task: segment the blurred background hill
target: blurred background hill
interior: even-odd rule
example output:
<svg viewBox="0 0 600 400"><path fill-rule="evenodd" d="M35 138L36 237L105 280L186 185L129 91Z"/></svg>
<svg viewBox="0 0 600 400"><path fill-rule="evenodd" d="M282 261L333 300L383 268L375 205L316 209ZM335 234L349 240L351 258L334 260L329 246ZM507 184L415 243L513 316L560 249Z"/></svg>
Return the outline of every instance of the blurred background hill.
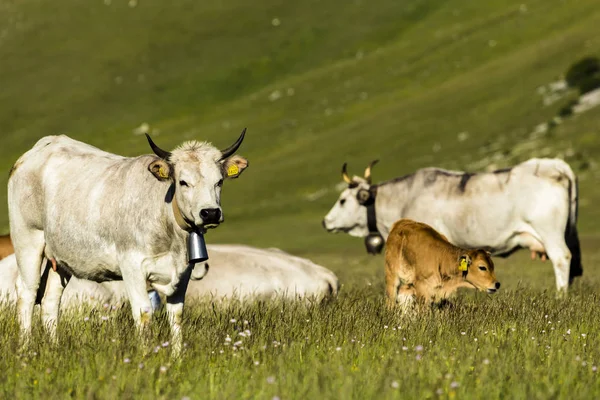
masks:
<svg viewBox="0 0 600 400"><path fill-rule="evenodd" d="M585 240L599 237L600 197L600 107L558 120L554 119L576 95L568 88L553 97L548 85L561 80L570 66L583 57L600 55L600 9L596 0L473 1L405 0L254 1L230 0L169 2L154 0L63 0L59 2L24 0L0 2L0 171L0 232L8 232L6 184L9 169L18 157L42 136L62 133L115 153L132 156L151 152L142 133L146 128L161 147L172 148L186 139L209 140L219 147L229 146L245 126L249 130L239 153L249 158L251 167L237 180L225 183L223 201L226 223L206 236L210 243L245 243L262 247L276 246L305 256L347 250L364 255L362 240L324 232L320 221L337 199L341 165L348 160L350 173L361 174L370 160L381 159L373 172L375 182L410 173L417 168L431 166L474 171L504 167L535 156L561 157L568 161L580 178L580 231ZM546 264L549 282L554 278Z"/></svg>

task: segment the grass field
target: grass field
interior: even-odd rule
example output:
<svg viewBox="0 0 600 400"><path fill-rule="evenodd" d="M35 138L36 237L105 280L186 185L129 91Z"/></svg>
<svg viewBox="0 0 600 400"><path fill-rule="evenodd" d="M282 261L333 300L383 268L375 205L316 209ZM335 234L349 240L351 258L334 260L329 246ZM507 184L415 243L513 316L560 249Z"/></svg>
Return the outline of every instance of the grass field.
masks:
<svg viewBox="0 0 600 400"><path fill-rule="evenodd" d="M250 160L250 167L239 180L227 182L222 199L227 223L206 235L209 242L275 247L312 259L335 271L343 285L339 298L329 304L309 306L273 303L219 308L196 306L186 308L186 350L180 362L169 359L165 317L160 314L151 341L161 349L144 354L134 337L131 318L126 310L77 315L63 319L61 346L52 348L39 330L35 347L29 354L18 353L14 310L7 308L0 315L0 392L3 398L275 398L541 398L596 398L600 396L598 292L600 261L600 186L600 109L564 121L545 135L530 135L536 125L554 117L568 98L546 107L536 89L558 78L577 58L600 54L600 11L595 0L534 0L526 2L447 0L289 2L224 0L217 2L138 0L79 1L9 0L0 3L0 171L0 232L9 232L6 208L6 180L13 161L44 135L61 133L126 156L150 152L144 137L132 131L146 121L158 145L168 149L189 138L210 140L220 147L228 146L245 126L249 131L240 152ZM359 175L370 160L380 158L373 180L380 181L430 166L479 171L492 164L502 167L536 156L559 156L569 162L580 179L579 229L582 242L584 272L565 301L554 299L554 277L550 263L531 262L525 252L495 262L502 289L495 297L463 291L452 306L410 321L383 308L383 258L365 255L362 240L324 232L319 222L336 200L342 162L348 161L350 171ZM237 350L225 344L226 335L243 343ZM250 337L235 336L249 328Z"/></svg>

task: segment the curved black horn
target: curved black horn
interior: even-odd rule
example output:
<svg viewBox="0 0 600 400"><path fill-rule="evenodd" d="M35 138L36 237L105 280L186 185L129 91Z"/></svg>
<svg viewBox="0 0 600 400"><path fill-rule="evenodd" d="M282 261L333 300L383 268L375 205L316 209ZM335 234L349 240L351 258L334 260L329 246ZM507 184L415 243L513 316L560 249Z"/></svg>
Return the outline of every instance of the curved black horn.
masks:
<svg viewBox="0 0 600 400"><path fill-rule="evenodd" d="M244 128L244 129L239 137L235 143L229 147L223 150L221 150L222 155L220 159L221 160L223 160L227 158L237 151L243 140L246 132L246 128Z"/></svg>
<svg viewBox="0 0 600 400"><path fill-rule="evenodd" d="M343 180L347 183L350 184L352 183L352 179L349 176L347 172L347 163L344 163L342 169L342 176Z"/></svg>
<svg viewBox="0 0 600 400"><path fill-rule="evenodd" d="M371 182L371 171L372 167L380 160L373 160L368 166L365 171L364 178L370 185Z"/></svg>
<svg viewBox="0 0 600 400"><path fill-rule="evenodd" d="M169 159L171 155L171 152L166 151L158 147L152 140L148 134L149 133L145 133L145 134L150 145L150 146L156 155L165 160Z"/></svg>

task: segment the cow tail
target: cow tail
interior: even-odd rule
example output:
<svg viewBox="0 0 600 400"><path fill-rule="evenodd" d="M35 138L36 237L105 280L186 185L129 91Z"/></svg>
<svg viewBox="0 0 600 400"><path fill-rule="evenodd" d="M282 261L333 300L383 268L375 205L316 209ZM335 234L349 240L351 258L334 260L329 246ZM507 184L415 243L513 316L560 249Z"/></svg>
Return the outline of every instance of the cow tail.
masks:
<svg viewBox="0 0 600 400"><path fill-rule="evenodd" d="M568 186L569 196L569 215L565 231L565 241L571 253L572 258L571 258L569 282L571 283L575 277L582 275L583 271L581 260L581 254L580 245L577 228L579 195L578 178L567 163L563 163L564 168L562 172L567 176L569 184Z"/></svg>

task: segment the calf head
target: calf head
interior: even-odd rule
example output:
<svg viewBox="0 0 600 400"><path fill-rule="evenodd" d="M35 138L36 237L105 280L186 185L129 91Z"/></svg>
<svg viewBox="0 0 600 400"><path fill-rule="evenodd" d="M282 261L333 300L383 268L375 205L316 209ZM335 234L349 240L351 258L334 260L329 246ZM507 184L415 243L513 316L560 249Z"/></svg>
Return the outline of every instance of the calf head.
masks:
<svg viewBox="0 0 600 400"><path fill-rule="evenodd" d="M347 165L345 162L342 169L342 178L349 186L342 191L337 201L323 220L323 225L326 230L330 232L344 232L356 237L366 237L369 233L367 222L367 217L365 206L374 200L371 182L371 169L379 160L374 160L368 166L365 171L364 177L356 177L350 178L347 172Z"/></svg>
<svg viewBox="0 0 600 400"><path fill-rule="evenodd" d="M465 280L481 291L485 291L490 294L495 293L500 287L500 283L497 281L494 270L494 264L491 258L491 253L483 250L473 250L460 255L458 261L459 269L462 273Z"/></svg>
<svg viewBox="0 0 600 400"><path fill-rule="evenodd" d="M152 149L159 159L152 162L148 167L149 171L160 181L171 181L171 195L175 213L180 212L180 216L184 223L178 221L179 225L189 226L189 230L214 228L220 224L224 219L220 204L221 190L223 180L236 178L248 167L248 162L245 158L234 154L241 144L244 138L246 129L245 128L235 143L222 151L207 142L189 141L184 143L171 152L160 149L146 133L147 138Z"/></svg>

